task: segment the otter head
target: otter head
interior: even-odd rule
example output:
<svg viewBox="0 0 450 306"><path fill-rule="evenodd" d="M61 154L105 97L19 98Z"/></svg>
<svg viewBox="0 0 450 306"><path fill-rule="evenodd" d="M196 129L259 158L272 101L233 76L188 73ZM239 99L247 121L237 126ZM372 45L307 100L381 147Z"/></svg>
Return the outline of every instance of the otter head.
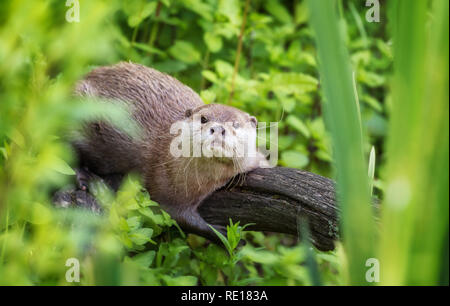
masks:
<svg viewBox="0 0 450 306"><path fill-rule="evenodd" d="M237 173L248 171L247 160L256 156L256 130L257 122L256 118L242 111L232 107L219 104L207 104L191 110L186 111L186 118L192 126L192 135L193 145L201 149L201 157L210 159L209 161L233 165Z"/></svg>

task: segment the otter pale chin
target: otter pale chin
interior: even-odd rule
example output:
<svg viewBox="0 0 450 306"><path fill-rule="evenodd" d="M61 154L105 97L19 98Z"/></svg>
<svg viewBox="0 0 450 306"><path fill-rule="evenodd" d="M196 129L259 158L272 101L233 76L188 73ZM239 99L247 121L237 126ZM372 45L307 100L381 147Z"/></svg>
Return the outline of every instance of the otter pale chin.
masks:
<svg viewBox="0 0 450 306"><path fill-rule="evenodd" d="M125 104L131 119L140 131L139 137L134 137L121 130L112 122L104 119L94 122L86 122L82 131L82 136L72 141L80 159L80 171L91 172L101 177L112 175L124 175L131 172L137 172L143 177L145 186L153 200L159 203L178 223L186 231L200 235L216 242L220 241L216 234L197 212L198 205L210 194L223 186L234 176L268 164L263 155L256 151L256 118L236 108L219 104L204 104L200 97L191 89L170 76L145 66L124 62L111 66L96 68L77 84L75 93L80 96L96 97ZM200 146L201 155L177 156L170 151L177 134L171 133L171 129L176 122L183 122L188 125L192 132L189 138L193 147Z"/></svg>

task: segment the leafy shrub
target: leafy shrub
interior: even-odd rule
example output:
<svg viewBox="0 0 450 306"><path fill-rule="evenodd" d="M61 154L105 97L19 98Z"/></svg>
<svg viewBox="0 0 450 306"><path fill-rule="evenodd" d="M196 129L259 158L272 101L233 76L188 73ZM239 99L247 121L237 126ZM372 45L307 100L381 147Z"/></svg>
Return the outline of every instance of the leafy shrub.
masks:
<svg viewBox="0 0 450 306"><path fill-rule="evenodd" d="M340 244L335 252L321 253L282 235L243 232L244 226L230 222L224 248L207 243L200 237L184 234L172 219L154 203L136 178L127 178L116 196L100 185L95 189L104 209L101 215L75 210L56 209L50 204L53 192L73 182L75 157L65 139L68 132L79 124L82 119L102 111L91 103L81 103L71 95L73 84L95 66L111 64L121 60L131 60L171 74L196 90L206 103L223 103L233 105L257 116L260 122L279 122L279 165L303 169L327 176L333 176L332 148L322 105L323 74L319 75L315 40L308 22L309 8L306 1L263 0L243 1L234 0L80 1L80 23L68 23L65 18L68 8L63 1L51 0L45 1L5 0L0 6L0 284L66 285L66 259L74 257L80 260L82 272L81 284L209 285L226 284L304 285L317 283L314 265L318 264L321 284L346 284L344 260L346 255ZM389 93L393 59L391 33L398 29L396 22L364 23L365 1L335 1L339 19L336 26L344 40L354 75L361 125L363 151L367 155L373 146L377 156L375 171L374 195L381 196L385 183L377 178L385 174L385 139L388 127L388 115L396 101ZM448 30L443 46L434 48L437 59L446 45L447 59L442 66L448 66ZM388 11L383 1L380 15L394 14L396 4ZM397 241L405 241L398 228L391 224ZM412 130L425 126L411 120ZM448 131L443 147L448 157ZM413 177L427 172L414 168ZM248 242L244 247L237 246L242 238ZM397 153L396 161L408 168ZM446 95L436 91L437 101ZM346 120L333 114L327 114L336 120ZM425 215L418 208L413 216ZM439 224L443 227L448 226L448 218ZM417 228L419 221L404 228ZM434 274L426 280L435 284ZM405 133L391 128L397 136ZM402 224L402 215L398 215L397 224ZM436 208L434 218L443 212ZM439 268L434 256L431 264ZM418 249L410 245L406 252ZM385 240L384 251L391 245ZM415 85L420 84L420 79L413 79ZM448 103L446 113L448 130Z"/></svg>

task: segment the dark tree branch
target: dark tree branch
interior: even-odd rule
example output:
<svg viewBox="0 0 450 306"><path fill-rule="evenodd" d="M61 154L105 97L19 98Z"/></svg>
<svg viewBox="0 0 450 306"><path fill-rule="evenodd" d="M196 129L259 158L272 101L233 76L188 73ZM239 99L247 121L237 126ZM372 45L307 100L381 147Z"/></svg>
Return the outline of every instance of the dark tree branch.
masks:
<svg viewBox="0 0 450 306"><path fill-rule="evenodd" d="M327 178L308 172L290 168L276 167L277 168L258 169L246 174L244 180L239 184L232 184L215 192L204 201L199 208L199 212L209 224L227 226L230 218L235 222L240 221L241 224L255 223L247 229L258 231L265 231L299 235L299 222L308 222L311 242L320 250L326 251L334 249L334 241L338 239L338 209L336 205L334 182ZM54 197L55 204L64 207L74 206L87 208L99 212L99 208L94 197L85 191L80 190L58 191ZM233 181L240 181L236 177ZM109 181L103 180L107 183L111 185Z"/></svg>
<svg viewBox="0 0 450 306"><path fill-rule="evenodd" d="M276 232L297 235L299 234L298 225L300 220L307 220L310 227L310 239L317 248L325 251L334 249L334 242L338 237L338 222L337 218L338 210L336 204L334 182L327 178L308 172L289 168L278 167L274 168L257 169L247 174L243 183L231 188L225 188L217 191L207 198L199 208L199 212L206 221L215 225L229 225L229 218L242 224L253 223L256 224L247 228L251 230Z"/></svg>

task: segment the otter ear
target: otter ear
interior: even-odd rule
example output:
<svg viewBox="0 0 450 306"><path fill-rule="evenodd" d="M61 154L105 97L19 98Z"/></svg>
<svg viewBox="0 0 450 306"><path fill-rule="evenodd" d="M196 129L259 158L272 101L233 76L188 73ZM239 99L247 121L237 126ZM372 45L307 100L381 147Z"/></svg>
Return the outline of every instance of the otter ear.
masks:
<svg viewBox="0 0 450 306"><path fill-rule="evenodd" d="M189 110L186 110L185 114L186 118L190 117L192 115L193 111L192 109L187 109Z"/></svg>
<svg viewBox="0 0 450 306"><path fill-rule="evenodd" d="M253 126L256 127L257 127L257 122L258 124L256 117L252 116L250 116L250 119L249 119Z"/></svg>

